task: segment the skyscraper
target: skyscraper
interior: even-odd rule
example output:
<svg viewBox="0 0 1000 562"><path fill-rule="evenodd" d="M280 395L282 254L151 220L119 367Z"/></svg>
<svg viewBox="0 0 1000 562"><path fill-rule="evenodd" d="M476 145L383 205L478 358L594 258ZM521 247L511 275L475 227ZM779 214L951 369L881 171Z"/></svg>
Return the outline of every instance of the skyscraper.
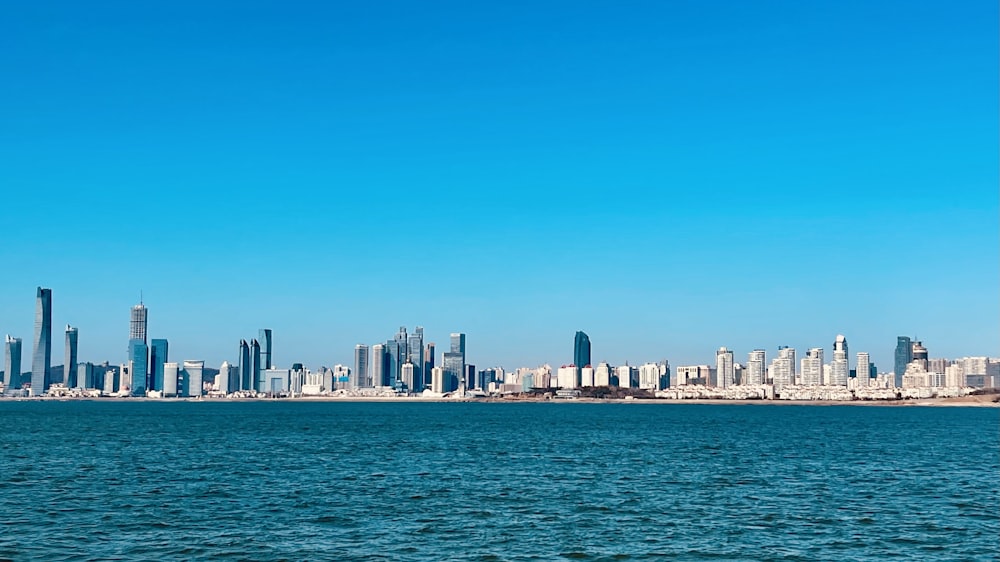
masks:
<svg viewBox="0 0 1000 562"><path fill-rule="evenodd" d="M780 392L781 388L795 384L795 350L787 346L781 346L778 350L778 357L772 361L772 383L776 391Z"/></svg>
<svg viewBox="0 0 1000 562"><path fill-rule="evenodd" d="M762 385L766 383L766 363L765 350L757 349L748 354L748 360L745 380L741 381L744 385Z"/></svg>
<svg viewBox="0 0 1000 562"><path fill-rule="evenodd" d="M424 381L426 386L430 386L432 382L433 371L435 367L435 343L432 342L427 344L424 353L424 369L423 367Z"/></svg>
<svg viewBox="0 0 1000 562"><path fill-rule="evenodd" d="M377 387L388 386L387 375L385 370L387 353L386 355L385 345L381 344L372 345L371 369L372 367L372 386Z"/></svg>
<svg viewBox="0 0 1000 562"><path fill-rule="evenodd" d="M6 334L5 343L4 383L7 390L20 388L21 383L22 357L22 342L21 338L14 338Z"/></svg>
<svg viewBox="0 0 1000 562"><path fill-rule="evenodd" d="M801 374L803 386L819 386L823 385L823 360L824 350L821 348L813 348L808 351L806 356L801 361Z"/></svg>
<svg viewBox="0 0 1000 562"><path fill-rule="evenodd" d="M458 353L463 355L463 359L466 352L466 335L463 333L452 333L450 336L451 344L450 348L451 353Z"/></svg>
<svg viewBox="0 0 1000 562"><path fill-rule="evenodd" d="M353 378L354 376L353 388L363 388L372 386L369 382L369 346L360 344L355 347L354 369Z"/></svg>
<svg viewBox="0 0 1000 562"><path fill-rule="evenodd" d="M860 352L857 354L856 371L856 377L855 384L857 388L863 388L870 385L870 355L866 352Z"/></svg>
<svg viewBox="0 0 1000 562"><path fill-rule="evenodd" d="M148 364L148 346L142 339L133 339L129 341L129 350L128 357L131 368L129 370L132 376L131 393L134 396L145 396L147 388Z"/></svg>
<svg viewBox="0 0 1000 562"><path fill-rule="evenodd" d="M423 347L423 327L417 326L414 333L409 336L408 341L408 348L407 359L413 366L413 385L410 390L418 392L424 389L424 385L423 356L424 352Z"/></svg>
<svg viewBox="0 0 1000 562"><path fill-rule="evenodd" d="M458 389L460 382L464 376L465 368L463 353L453 352L446 352L443 358L444 380L444 392L450 392Z"/></svg>
<svg viewBox="0 0 1000 562"><path fill-rule="evenodd" d="M927 348L923 346L921 341L913 341L912 347L911 362L915 361L919 362L923 369L926 371L929 365L929 354Z"/></svg>
<svg viewBox="0 0 1000 562"><path fill-rule="evenodd" d="M250 344L250 355L252 380L250 388L259 392L264 392L265 388L264 386L263 373L267 370L262 368L262 357L260 344L258 340L254 339Z"/></svg>
<svg viewBox="0 0 1000 562"><path fill-rule="evenodd" d="M69 388L76 388L77 382L78 336L78 329L67 324L65 332L65 348L64 371L61 382Z"/></svg>
<svg viewBox="0 0 1000 562"><path fill-rule="evenodd" d="M733 386L735 382L735 373L733 352L729 350L725 347L721 347L717 352L717 360L716 365L717 375L717 387L722 388L727 388Z"/></svg>
<svg viewBox="0 0 1000 562"><path fill-rule="evenodd" d="M830 386L848 386L849 372L848 345L845 336L841 335L837 335L833 347L833 359L830 372L831 375Z"/></svg>
<svg viewBox="0 0 1000 562"><path fill-rule="evenodd" d="M261 349L261 365L264 370L273 368L272 357L272 329L260 329L258 339Z"/></svg>
<svg viewBox="0 0 1000 562"><path fill-rule="evenodd" d="M34 345L31 378L31 394L36 396L41 395L47 390L51 382L50 376L51 360L51 337L52 293L51 289L38 287L36 294L36 307Z"/></svg>
<svg viewBox="0 0 1000 562"><path fill-rule="evenodd" d="M239 358L240 380L239 390L247 391L254 389L254 376L251 369L250 350L249 345L245 339L241 339L239 346Z"/></svg>
<svg viewBox="0 0 1000 562"><path fill-rule="evenodd" d="M164 388L164 364L169 361L168 354L168 340L164 339L153 339L151 345L149 367L149 373L150 389L156 391L163 392Z"/></svg>
<svg viewBox="0 0 1000 562"><path fill-rule="evenodd" d="M895 386L898 388L902 387L902 378L905 372L907 366L913 359L912 340L906 336L898 336L895 352L894 372Z"/></svg>
<svg viewBox="0 0 1000 562"><path fill-rule="evenodd" d="M147 343L147 309L141 301L140 303L131 308L129 340L140 340L144 343Z"/></svg>
<svg viewBox="0 0 1000 562"><path fill-rule="evenodd" d="M575 333L574 350L574 364L577 368L578 374L583 367L591 366L591 343L588 335L581 331Z"/></svg>

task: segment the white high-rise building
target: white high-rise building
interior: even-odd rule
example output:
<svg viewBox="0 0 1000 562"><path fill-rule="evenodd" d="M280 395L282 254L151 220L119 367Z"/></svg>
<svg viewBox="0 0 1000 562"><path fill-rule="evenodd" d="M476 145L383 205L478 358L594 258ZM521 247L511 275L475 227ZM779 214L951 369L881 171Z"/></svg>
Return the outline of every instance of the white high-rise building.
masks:
<svg viewBox="0 0 1000 562"><path fill-rule="evenodd" d="M823 372L824 368L823 359L824 350L821 348L813 348L808 351L806 356L801 361L801 382L802 386L821 386L823 383Z"/></svg>
<svg viewBox="0 0 1000 562"><path fill-rule="evenodd" d="M175 362L164 363L164 379L163 396L177 396L178 392L178 382L179 364Z"/></svg>
<svg viewBox="0 0 1000 562"><path fill-rule="evenodd" d="M856 388L864 388L869 386L871 382L870 375L870 357L868 352L860 352L857 354L856 365L856 377L855 384Z"/></svg>
<svg viewBox="0 0 1000 562"><path fill-rule="evenodd" d="M581 387L591 387L595 386L594 382L595 378L595 369L589 366L581 368L581 379L580 383Z"/></svg>
<svg viewBox="0 0 1000 562"><path fill-rule="evenodd" d="M620 366L615 369L615 373L618 379L618 386L622 388L635 388L638 384L638 371L635 367L627 365Z"/></svg>
<svg viewBox="0 0 1000 562"><path fill-rule="evenodd" d="M952 387L965 387L966 385L963 362L958 361L946 367L944 371L945 377L945 386Z"/></svg>
<svg viewBox="0 0 1000 562"><path fill-rule="evenodd" d="M439 394L444 392L444 371L442 367L438 366L432 369L432 373L431 388L432 392L439 393Z"/></svg>
<svg viewBox="0 0 1000 562"><path fill-rule="evenodd" d="M717 352L717 360L716 364L717 376L717 381L716 386L720 388L727 388L733 386L735 382L735 372L733 356L733 352L729 350L725 347L721 347Z"/></svg>
<svg viewBox="0 0 1000 562"><path fill-rule="evenodd" d="M564 365L559 368L557 372L557 386L564 389L574 389L578 387L577 380L577 375L578 371L576 366L571 364L572 365Z"/></svg>
<svg viewBox="0 0 1000 562"><path fill-rule="evenodd" d="M742 381L743 385L762 385L766 383L765 366L765 350L757 349L749 353L747 367L744 380Z"/></svg>
<svg viewBox="0 0 1000 562"><path fill-rule="evenodd" d="M848 385L849 373L848 348L846 338L842 335L837 335L833 347L833 361L830 366L830 379L828 384L832 386L841 386L845 387Z"/></svg>
<svg viewBox="0 0 1000 562"><path fill-rule="evenodd" d="M660 390L660 366L655 363L647 363L639 367L639 388L646 390Z"/></svg>
<svg viewBox="0 0 1000 562"><path fill-rule="evenodd" d="M786 386L794 385L796 372L795 365L795 349L786 346L779 347L778 353L778 357L772 361L771 370L772 383L777 391Z"/></svg>
<svg viewBox="0 0 1000 562"><path fill-rule="evenodd" d="M601 362L595 370L594 373L594 386L610 386L611 382L612 368L607 362Z"/></svg>

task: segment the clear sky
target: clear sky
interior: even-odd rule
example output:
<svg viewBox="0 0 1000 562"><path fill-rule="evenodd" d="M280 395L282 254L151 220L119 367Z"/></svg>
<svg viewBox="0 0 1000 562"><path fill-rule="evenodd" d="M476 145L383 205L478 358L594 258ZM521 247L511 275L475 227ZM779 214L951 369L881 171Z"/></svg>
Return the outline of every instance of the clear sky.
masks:
<svg viewBox="0 0 1000 562"><path fill-rule="evenodd" d="M24 338L24 365L30 365L35 286L53 288L54 364L62 363L62 326L78 325L81 361L125 361L129 307L145 294L151 336L170 339L172 359L235 360L238 341L272 327L277 364L351 364L354 344L385 341L402 325L422 325L441 350L450 331L467 332L470 363L507 367L570 363L575 330L590 333L595 363L670 359L673 365L713 362L715 349L726 344L742 362L752 348L831 346L838 333L889 371L897 334L922 338L933 356L1000 355L1000 202L998 198L998 15L996 2L769 1L517 2L495 2L185 2L28 2L6 6L0 22L0 331Z"/></svg>

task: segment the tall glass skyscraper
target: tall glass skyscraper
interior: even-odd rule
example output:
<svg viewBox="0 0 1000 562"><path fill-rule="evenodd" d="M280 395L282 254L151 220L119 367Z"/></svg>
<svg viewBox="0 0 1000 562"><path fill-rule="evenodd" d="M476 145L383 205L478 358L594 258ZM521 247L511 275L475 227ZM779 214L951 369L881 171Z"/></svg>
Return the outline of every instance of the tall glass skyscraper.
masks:
<svg viewBox="0 0 1000 562"><path fill-rule="evenodd" d="M355 358L353 378L353 388L363 388L371 386L369 383L369 349L367 345L360 344L355 346Z"/></svg>
<svg viewBox="0 0 1000 562"><path fill-rule="evenodd" d="M451 342L451 346L450 353L458 353L464 356L466 352L466 335L463 333L452 333L450 336Z"/></svg>
<svg viewBox="0 0 1000 562"><path fill-rule="evenodd" d="M577 368L578 374L583 367L591 366L591 343L588 335L582 331L578 331L575 336L574 347L574 364Z"/></svg>
<svg viewBox="0 0 1000 562"><path fill-rule="evenodd" d="M432 382L432 373L435 366L435 344L432 342L427 344L424 354L423 366L424 382L425 386L431 386Z"/></svg>
<svg viewBox="0 0 1000 562"><path fill-rule="evenodd" d="M252 388L260 392L265 391L265 383L263 379L263 374L267 371L262 368L262 357L260 344L258 340L254 339L250 344L250 349L251 371L253 378Z"/></svg>
<svg viewBox="0 0 1000 562"><path fill-rule="evenodd" d="M7 390L20 388L21 382L22 358L22 342L21 338L14 338L8 335L5 338L4 384Z"/></svg>
<svg viewBox="0 0 1000 562"><path fill-rule="evenodd" d="M141 301L140 303L131 308L129 340L140 340L144 343L147 343L147 309Z"/></svg>
<svg viewBox="0 0 1000 562"><path fill-rule="evenodd" d="M128 355L131 366L131 375L132 379L131 394L134 396L145 396L147 388L148 364L148 347L146 343L139 339L133 339L129 341L129 351Z"/></svg>
<svg viewBox="0 0 1000 562"><path fill-rule="evenodd" d="M913 348L911 338L904 336L897 336L897 345L895 351L894 376L895 387L899 388L902 387L902 382L903 376L906 370L906 366L913 360Z"/></svg>
<svg viewBox="0 0 1000 562"><path fill-rule="evenodd" d="M162 392L164 389L164 364L169 361L168 354L168 340L164 339L153 339L151 343L149 369L150 389Z"/></svg>
<svg viewBox="0 0 1000 562"><path fill-rule="evenodd" d="M252 370L251 372L250 350L249 345L244 338L239 345L239 365L241 381L239 387L240 390L249 390L253 389L254 380Z"/></svg>
<svg viewBox="0 0 1000 562"><path fill-rule="evenodd" d="M51 339L52 293L51 289L38 287L36 294L36 308L33 357L31 376L31 395L41 395L47 390L51 382L50 374L51 362Z"/></svg>
<svg viewBox="0 0 1000 562"><path fill-rule="evenodd" d="M407 357L408 361L413 365L413 373L410 390L417 392L422 391L424 387L423 364L423 327L417 326L414 333L409 336L407 346L408 350Z"/></svg>
<svg viewBox="0 0 1000 562"><path fill-rule="evenodd" d="M258 341L259 341L261 348L261 364L263 369L270 369L273 367L272 360L272 329L260 329Z"/></svg>
<svg viewBox="0 0 1000 562"><path fill-rule="evenodd" d="M449 392L457 390L460 382L463 378L465 374L465 367L463 354L455 352L448 352L443 354L444 386L443 392Z"/></svg>
<svg viewBox="0 0 1000 562"><path fill-rule="evenodd" d="M65 351L64 370L62 383L69 388L77 388L77 370L78 348L78 329L67 325L65 332Z"/></svg>

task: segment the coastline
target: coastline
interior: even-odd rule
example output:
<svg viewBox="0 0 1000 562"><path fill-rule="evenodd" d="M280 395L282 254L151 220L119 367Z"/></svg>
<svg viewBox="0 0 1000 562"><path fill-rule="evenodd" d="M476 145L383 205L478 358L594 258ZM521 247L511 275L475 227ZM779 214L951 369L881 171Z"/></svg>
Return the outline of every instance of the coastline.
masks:
<svg viewBox="0 0 1000 562"><path fill-rule="evenodd" d="M690 399L612 399L590 398L557 399L537 398L449 398L445 397L401 396L308 396L277 398L221 398L204 396L199 398L158 398L136 397L119 398L105 397L59 397L3 398L0 402L43 401L47 402L78 401L110 402L221 403L278 402L306 403L310 402L401 403L480 403L503 404L531 403L576 404L693 405L776 406L878 406L901 407L909 406L930 407L957 407L1000 408L1000 402L992 401L1000 395L990 394L943 398L888 400L855 400L847 401L825 400L764 400Z"/></svg>

